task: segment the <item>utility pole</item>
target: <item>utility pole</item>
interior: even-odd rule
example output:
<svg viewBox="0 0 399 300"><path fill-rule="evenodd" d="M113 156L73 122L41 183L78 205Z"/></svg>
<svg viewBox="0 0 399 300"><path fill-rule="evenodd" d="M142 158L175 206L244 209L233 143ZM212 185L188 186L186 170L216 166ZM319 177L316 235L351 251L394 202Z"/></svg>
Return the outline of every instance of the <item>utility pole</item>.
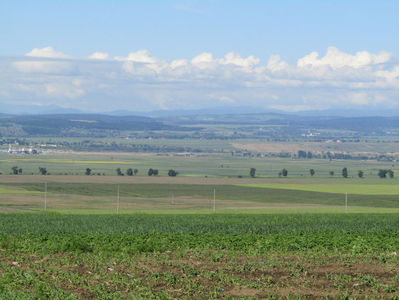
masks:
<svg viewBox="0 0 399 300"><path fill-rule="evenodd" d="M214 189L213 198L213 210L215 213L216 207L216 189Z"/></svg>
<svg viewBox="0 0 399 300"><path fill-rule="evenodd" d="M120 206L120 198L119 187L119 183L117 186L117 214L119 214Z"/></svg>
<svg viewBox="0 0 399 300"><path fill-rule="evenodd" d="M45 182L44 185L44 190L45 188L44 193L44 209L46 212L47 208L47 182Z"/></svg>

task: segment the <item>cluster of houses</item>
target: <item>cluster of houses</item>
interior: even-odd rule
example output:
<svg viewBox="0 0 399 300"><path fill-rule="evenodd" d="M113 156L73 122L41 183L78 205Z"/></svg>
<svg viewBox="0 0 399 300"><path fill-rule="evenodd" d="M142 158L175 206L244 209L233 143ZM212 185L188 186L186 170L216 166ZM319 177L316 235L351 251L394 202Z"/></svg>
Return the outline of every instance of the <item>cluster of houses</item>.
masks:
<svg viewBox="0 0 399 300"><path fill-rule="evenodd" d="M23 147L14 147L14 149L10 143L8 150L0 150L0 152L14 154L39 154L40 152L39 150L35 149L32 147L27 148Z"/></svg>

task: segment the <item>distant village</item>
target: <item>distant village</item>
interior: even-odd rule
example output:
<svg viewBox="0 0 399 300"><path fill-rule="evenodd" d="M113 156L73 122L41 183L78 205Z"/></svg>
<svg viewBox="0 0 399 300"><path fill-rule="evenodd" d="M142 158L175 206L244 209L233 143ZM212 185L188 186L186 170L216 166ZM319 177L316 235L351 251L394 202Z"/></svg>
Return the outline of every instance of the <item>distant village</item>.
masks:
<svg viewBox="0 0 399 300"><path fill-rule="evenodd" d="M12 146L10 143L9 146L8 150L0 150L1 153L20 154L29 154L33 155L41 153L41 150L31 147L33 146L28 147L24 147Z"/></svg>

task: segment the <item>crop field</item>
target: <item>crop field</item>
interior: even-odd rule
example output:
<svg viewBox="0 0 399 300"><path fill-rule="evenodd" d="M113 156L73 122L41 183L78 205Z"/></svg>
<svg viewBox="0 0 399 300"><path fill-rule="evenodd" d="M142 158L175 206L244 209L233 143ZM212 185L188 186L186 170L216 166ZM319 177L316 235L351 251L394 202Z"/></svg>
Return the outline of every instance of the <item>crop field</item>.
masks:
<svg viewBox="0 0 399 300"><path fill-rule="evenodd" d="M350 184L284 184L278 185L274 184L247 184L240 186L252 187L256 188L279 189L316 192L341 194L348 193L362 195L399 195L399 185L385 185L379 184L379 185Z"/></svg>
<svg viewBox="0 0 399 300"><path fill-rule="evenodd" d="M275 210L285 210L300 209L311 212L324 211L329 208L341 212L348 211L355 212L379 210L390 209L394 211L399 211L399 191L397 185L391 184L340 184L324 182L308 183L304 179L291 183L281 179L260 179L256 182L270 182L264 183L249 184L250 179L244 179L245 183L239 184L240 180L236 178L228 179L209 178L203 181L197 182L195 178L156 178L140 177L124 178L126 181L117 181L119 177L97 177L105 180L98 182L92 181L93 177L83 176L81 181L70 182L71 176L58 177L49 175L46 185L42 182L37 182L37 177L44 178L40 176L13 176L12 180L0 182L0 208L15 211L25 210L40 211L45 205L47 210L63 212L67 211L77 213L90 211L99 213L119 211L125 213L156 210L171 213L181 210L190 211L223 211L244 210L248 212L255 210L271 213ZM91 180L83 182L86 178ZM115 180L110 183L110 178ZM347 208L345 203L347 198ZM59 181L50 181L54 179Z"/></svg>
<svg viewBox="0 0 399 300"><path fill-rule="evenodd" d="M184 157L113 153L54 154L35 157L0 155L0 245L0 299L226 299L281 298L287 299L308 298L366 298L395 299L399 293L399 198L397 172L393 178L379 179L377 173L380 168L397 170L396 162L302 160L231 157L227 155L215 155ZM138 176L115 176L117 166L124 172L130 167L139 169ZM160 176L146 176L149 167L160 169ZM23 175L9 175L13 165L23 169ZM179 172L178 177L169 177L165 174L171 167ZM47 168L51 175L37 175L39 166ZM340 173L343 167L348 167L350 178L342 178ZM288 168L288 177L276 176L282 168ZM256 178L249 178L250 167L256 168ZM96 175L84 176L85 168L91 168ZM356 177L357 170L364 170L365 179ZM317 172L313 177L308 174L311 167ZM328 175L333 169L335 176Z"/></svg>
<svg viewBox="0 0 399 300"><path fill-rule="evenodd" d="M314 159L308 160L295 160L283 158L253 158L233 156L229 154L197 154L190 156L179 156L175 154L156 155L152 154L118 153L89 153L55 152L53 153L45 153L35 156L0 153L0 173L8 175L12 173L11 167L16 166L23 169L23 174L39 174L39 167L45 167L50 174L57 175L84 175L87 167L91 169L93 175L117 176L116 170L119 166L124 174L128 168L138 169L138 176L147 176L148 168L159 169L159 176L167 176L168 170L173 169L179 172L179 176L196 177L249 177L249 168L256 168L256 176L260 178L269 178L278 177L278 173L285 167L288 171L288 178L306 178L310 177L309 169L315 169L315 175L311 178L328 178L333 180L341 177L342 168L347 167L350 178L356 178L359 170L364 171L364 177L378 179L378 169L391 169L395 172L398 168L395 162L381 161L331 160ZM329 175L332 170L333 176Z"/></svg>
<svg viewBox="0 0 399 300"><path fill-rule="evenodd" d="M180 214L80 215L50 214L39 213L35 214L0 214L0 298L9 299L111 299L142 298L175 299L254 298L365 298L395 299L399 288L399 259L397 253L399 249L399 214L276 214L215 214L193 215Z"/></svg>

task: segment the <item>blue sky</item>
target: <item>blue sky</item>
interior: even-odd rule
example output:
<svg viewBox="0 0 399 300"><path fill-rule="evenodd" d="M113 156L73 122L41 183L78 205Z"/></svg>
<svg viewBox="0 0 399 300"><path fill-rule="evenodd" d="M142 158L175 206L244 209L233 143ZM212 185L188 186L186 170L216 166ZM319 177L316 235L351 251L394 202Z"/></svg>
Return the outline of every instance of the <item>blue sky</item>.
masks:
<svg viewBox="0 0 399 300"><path fill-rule="evenodd" d="M399 41L394 39L399 36L399 1L230 1L70 1L21 1L0 1L0 55L22 55L34 48L41 48L49 45L73 56L86 56L95 51L104 51L116 56L140 49L147 49L155 56L166 59L190 58L204 51L211 52L218 57L233 50L244 56L251 55L266 59L272 54L278 54L287 60L293 60L312 51L325 51L328 46L334 46L346 52L355 52L361 50L376 52L382 50L393 52L397 58L399 51Z"/></svg>
<svg viewBox="0 0 399 300"><path fill-rule="evenodd" d="M109 108L108 98L118 99L112 102L113 108L147 110L153 109L200 108L219 101L218 105L247 105L284 108L290 110L312 107L323 109L348 105L399 105L396 70L399 54L399 1L126 1L0 1L0 65L3 69L3 83L0 87L0 103L30 104L45 105L52 104L89 110ZM304 65L312 66L312 70L299 70L298 61L314 52L318 52L318 59L313 58ZM208 65L194 64L192 59L204 53L212 54L211 59L201 55ZM113 81L102 91L94 91L94 86L104 85L111 77ZM95 52L102 53L102 61L87 59ZM278 68L266 68L269 62L280 63ZM49 69L39 70L38 64L43 64ZM228 60L225 55L233 52L235 56ZM171 67L172 61L180 61L177 67ZM316 81L313 93L309 81ZM357 81L357 85L338 84ZM289 89L281 83L289 80ZM367 62L361 62L366 51ZM245 79L246 85L236 84ZM364 81L373 83L365 86Z"/></svg>

